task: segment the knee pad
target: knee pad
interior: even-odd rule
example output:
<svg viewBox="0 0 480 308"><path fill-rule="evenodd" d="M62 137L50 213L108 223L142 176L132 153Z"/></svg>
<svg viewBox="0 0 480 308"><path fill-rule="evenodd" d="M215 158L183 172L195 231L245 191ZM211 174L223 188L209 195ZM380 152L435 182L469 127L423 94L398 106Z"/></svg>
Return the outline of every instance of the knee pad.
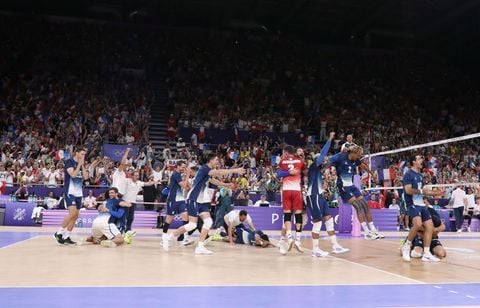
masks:
<svg viewBox="0 0 480 308"><path fill-rule="evenodd" d="M197 224L193 222L191 222L189 221L184 227L187 232L191 231L195 229L196 229Z"/></svg>
<svg viewBox="0 0 480 308"><path fill-rule="evenodd" d="M325 223L326 229L326 231L334 231L334 222L333 218L328 219Z"/></svg>
<svg viewBox="0 0 480 308"><path fill-rule="evenodd" d="M299 214L295 214L295 223L298 224L303 224L303 216L300 212Z"/></svg>
<svg viewBox="0 0 480 308"><path fill-rule="evenodd" d="M286 222L291 222L291 220L292 214L290 213L284 213L284 217L283 221Z"/></svg>
<svg viewBox="0 0 480 308"><path fill-rule="evenodd" d="M314 233L319 234L322 226L322 222L320 221L318 222L314 222L312 228L312 233Z"/></svg>
<svg viewBox="0 0 480 308"><path fill-rule="evenodd" d="M212 218L209 217L205 219L204 222L202 229L206 229L208 230L212 227L213 223L213 222Z"/></svg>

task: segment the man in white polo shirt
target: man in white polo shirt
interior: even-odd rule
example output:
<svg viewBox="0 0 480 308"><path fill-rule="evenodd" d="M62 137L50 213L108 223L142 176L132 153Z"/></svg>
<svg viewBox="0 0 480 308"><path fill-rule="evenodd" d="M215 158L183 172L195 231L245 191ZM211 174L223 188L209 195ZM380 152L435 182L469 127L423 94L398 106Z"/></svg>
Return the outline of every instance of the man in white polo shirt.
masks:
<svg viewBox="0 0 480 308"><path fill-rule="evenodd" d="M127 179L125 171L126 167L126 163L128 158L129 153L131 149L127 148L118 167L114 172L112 176L112 187L116 187L121 197L125 196L126 191Z"/></svg>
<svg viewBox="0 0 480 308"><path fill-rule="evenodd" d="M225 223L225 227L228 231L228 236L230 244L235 244L234 240L233 239L233 232L236 227L240 227L241 226L245 223L249 225L250 229L255 232L255 228L254 226L251 218L247 211L243 210L239 211L240 210L234 210L225 215L224 218Z"/></svg>
<svg viewBox="0 0 480 308"><path fill-rule="evenodd" d="M460 187L462 186L457 186L457 187L452 193L451 201L452 203L452 207L454 212L456 228L458 233L462 232L462 228L464 220L463 211L464 213L465 205L468 203L465 191Z"/></svg>

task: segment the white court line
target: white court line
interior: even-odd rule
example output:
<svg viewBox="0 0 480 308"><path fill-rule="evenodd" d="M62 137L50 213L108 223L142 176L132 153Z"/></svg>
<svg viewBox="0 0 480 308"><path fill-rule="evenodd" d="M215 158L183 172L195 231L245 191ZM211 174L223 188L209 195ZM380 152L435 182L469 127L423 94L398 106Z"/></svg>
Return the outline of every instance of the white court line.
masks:
<svg viewBox="0 0 480 308"><path fill-rule="evenodd" d="M341 258L333 256L332 254L329 254L326 258L330 257L339 260L359 266L369 269L378 271L399 278L405 279L420 284L424 284L426 283L418 280L417 280L404 276L390 272L383 270L370 266L359 263ZM313 252L311 251L313 250L302 247L305 251L308 251ZM278 244L278 239L277 242Z"/></svg>
<svg viewBox="0 0 480 308"><path fill-rule="evenodd" d="M458 292L453 290L448 290L449 292L454 294L458 294Z"/></svg>
<svg viewBox="0 0 480 308"><path fill-rule="evenodd" d="M34 239L38 237L39 237L39 235L35 235L35 236L22 240L16 242L2 247L0 247L0 249L3 249L11 247L24 242Z"/></svg>
<svg viewBox="0 0 480 308"><path fill-rule="evenodd" d="M467 298L476 299L476 297L470 295L466 295Z"/></svg>

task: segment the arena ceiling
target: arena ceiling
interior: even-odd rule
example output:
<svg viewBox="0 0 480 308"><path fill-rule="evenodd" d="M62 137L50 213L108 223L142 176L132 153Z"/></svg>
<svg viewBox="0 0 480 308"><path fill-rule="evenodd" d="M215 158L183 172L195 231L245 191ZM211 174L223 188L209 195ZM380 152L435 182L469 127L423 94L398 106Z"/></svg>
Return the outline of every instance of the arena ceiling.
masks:
<svg viewBox="0 0 480 308"><path fill-rule="evenodd" d="M157 23L163 25L243 29L250 31L262 31L303 37L326 43L337 43L355 40L386 44L390 43L407 45L443 40L447 37L458 36L460 32L470 36L480 33L480 0L67 0L5 0L0 2L0 9L60 15L76 16L137 22Z"/></svg>

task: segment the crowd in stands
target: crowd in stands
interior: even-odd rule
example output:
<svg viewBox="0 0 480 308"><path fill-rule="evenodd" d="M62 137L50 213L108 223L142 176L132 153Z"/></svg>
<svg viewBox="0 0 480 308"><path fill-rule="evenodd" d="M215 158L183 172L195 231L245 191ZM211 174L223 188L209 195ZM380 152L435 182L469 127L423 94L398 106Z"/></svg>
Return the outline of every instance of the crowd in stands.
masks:
<svg viewBox="0 0 480 308"><path fill-rule="evenodd" d="M115 162L101 155L101 145L106 142L140 145L140 155L131 159L132 166L141 170L141 181L154 177L166 182L170 171L168 160L184 158L197 163L202 154L209 151L219 152L224 167L245 166L249 171L242 177L229 179L238 184L233 198L246 197L253 191L272 196L280 188L276 174L276 162L284 145L282 140L262 136L262 132L303 132L317 138L305 139L307 165L313 161L313 154L318 152L318 141L323 142L330 130L338 133L330 152L338 152L348 133L353 134L355 142L371 153L478 132L476 109L480 94L468 78L451 68L443 60L428 53L408 51L348 53L344 50L327 50L321 47L276 36L256 36L243 34L154 28L148 30L98 23L63 22L13 16L6 16L0 20L0 34L4 38L0 52L0 69L2 80L0 91L0 135L1 141L0 178L8 183L59 185L63 180L63 162L77 145L84 145L88 151L90 177L88 184L109 186ZM209 149L187 146L173 153L168 147L156 153L149 143L148 131L151 105L154 99L148 76L148 68L159 63L165 71L168 96L176 127L196 127L200 144L205 137L202 131L209 128L246 130L260 134L256 141L244 142L238 140ZM430 165L424 173L429 183L477 182L479 172L478 139L423 149ZM399 186L408 153L386 156L384 168L393 167ZM334 170L326 169L325 174L331 201L335 200L334 182L336 178Z"/></svg>

